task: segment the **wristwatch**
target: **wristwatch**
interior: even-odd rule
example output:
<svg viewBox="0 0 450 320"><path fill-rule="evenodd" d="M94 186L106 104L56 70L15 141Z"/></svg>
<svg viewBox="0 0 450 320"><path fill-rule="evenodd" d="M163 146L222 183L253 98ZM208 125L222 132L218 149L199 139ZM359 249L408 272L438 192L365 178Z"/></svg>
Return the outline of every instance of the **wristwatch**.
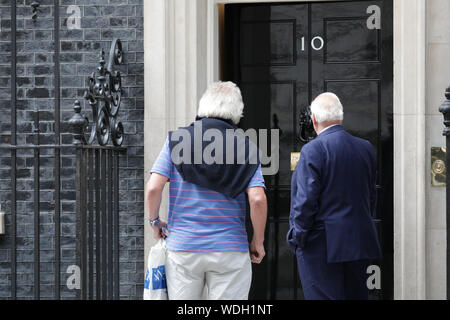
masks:
<svg viewBox="0 0 450 320"><path fill-rule="evenodd" d="M147 218L148 221L150 225L150 226L154 227L152 226L158 226L160 223L160 218L158 217L154 220L149 219L151 218Z"/></svg>

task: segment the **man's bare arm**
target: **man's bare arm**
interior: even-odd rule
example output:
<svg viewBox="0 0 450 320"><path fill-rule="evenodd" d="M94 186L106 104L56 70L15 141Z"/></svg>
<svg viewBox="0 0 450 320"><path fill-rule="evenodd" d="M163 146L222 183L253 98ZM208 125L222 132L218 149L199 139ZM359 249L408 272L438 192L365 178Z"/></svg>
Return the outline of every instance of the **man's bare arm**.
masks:
<svg viewBox="0 0 450 320"><path fill-rule="evenodd" d="M247 190L250 206L250 213L253 229L253 238L250 247L250 251L252 262L257 264L261 263L265 255L264 242L264 238L267 216L267 201L264 188L260 187L254 187Z"/></svg>
<svg viewBox="0 0 450 320"><path fill-rule="evenodd" d="M146 185L145 192L145 203L150 219L154 220L159 217L159 211L162 198L162 193L164 189L165 184L168 182L168 178L162 175L155 173L153 173L150 178ZM164 236L161 231L162 227L166 227L166 223L162 223L162 224L158 226L152 227L153 231L153 235L155 239L159 239Z"/></svg>

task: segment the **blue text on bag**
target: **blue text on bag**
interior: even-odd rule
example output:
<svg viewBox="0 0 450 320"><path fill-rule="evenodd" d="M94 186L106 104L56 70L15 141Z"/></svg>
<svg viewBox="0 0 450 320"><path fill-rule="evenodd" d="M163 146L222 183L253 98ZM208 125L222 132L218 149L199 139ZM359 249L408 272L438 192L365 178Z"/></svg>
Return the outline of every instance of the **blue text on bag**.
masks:
<svg viewBox="0 0 450 320"><path fill-rule="evenodd" d="M145 275L144 289L149 289L150 287L150 271L147 267L146 277Z"/></svg>
<svg viewBox="0 0 450 320"><path fill-rule="evenodd" d="M153 268L152 271L152 289L154 290L167 289L166 280L165 266L160 266L157 268Z"/></svg>

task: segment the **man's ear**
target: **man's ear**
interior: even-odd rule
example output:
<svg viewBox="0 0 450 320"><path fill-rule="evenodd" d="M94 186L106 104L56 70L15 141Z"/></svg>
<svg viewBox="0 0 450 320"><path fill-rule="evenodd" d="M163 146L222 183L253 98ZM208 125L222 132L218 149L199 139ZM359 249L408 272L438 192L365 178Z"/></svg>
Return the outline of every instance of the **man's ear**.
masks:
<svg viewBox="0 0 450 320"><path fill-rule="evenodd" d="M315 128L317 126L317 122L314 114L311 114L311 118L314 126Z"/></svg>

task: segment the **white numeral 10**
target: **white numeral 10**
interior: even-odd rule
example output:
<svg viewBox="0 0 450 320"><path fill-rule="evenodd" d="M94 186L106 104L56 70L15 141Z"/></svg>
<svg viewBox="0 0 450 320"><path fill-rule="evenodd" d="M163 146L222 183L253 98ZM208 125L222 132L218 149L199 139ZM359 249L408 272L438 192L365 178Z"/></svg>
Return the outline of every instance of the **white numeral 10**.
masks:
<svg viewBox="0 0 450 320"><path fill-rule="evenodd" d="M324 39L318 35L311 40L311 46L315 51L319 51L323 49L324 45ZM305 51L305 37L302 37L301 40L301 51Z"/></svg>

